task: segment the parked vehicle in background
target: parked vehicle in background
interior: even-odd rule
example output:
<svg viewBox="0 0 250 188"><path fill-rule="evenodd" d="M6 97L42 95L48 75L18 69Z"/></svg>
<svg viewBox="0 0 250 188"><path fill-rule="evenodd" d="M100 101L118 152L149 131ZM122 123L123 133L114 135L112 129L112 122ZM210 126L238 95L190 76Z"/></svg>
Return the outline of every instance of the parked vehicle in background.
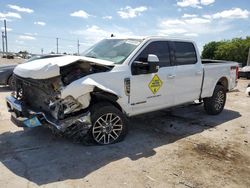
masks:
<svg viewBox="0 0 250 188"><path fill-rule="evenodd" d="M7 85L11 87L12 89L14 85L13 75L12 77L13 74L13 71L14 69L18 64L8 64L4 65L0 65L0 85ZM52 55L42 55L34 56L26 61L26 62L30 62L34 60L39 59L49 58L63 56L59 54L54 54Z"/></svg>
<svg viewBox="0 0 250 188"><path fill-rule="evenodd" d="M35 60L30 64L25 63L17 66L14 71L16 84L15 94L6 98L8 108L12 115L12 119L18 125L26 127L47 126L55 131L80 141L93 141L101 145L111 144L122 140L125 136L128 129L126 117L130 117L187 103L197 100L204 101L204 107L206 112L211 115L217 115L223 110L226 100L226 92L231 90L237 85L238 63L232 62L206 60L202 61L195 43L188 40L179 40L160 37L150 37L141 39L123 38L119 39L113 38L103 40L92 47L81 56L67 56Z"/></svg>
<svg viewBox="0 0 250 188"><path fill-rule="evenodd" d="M246 91L246 92L250 97L250 84L248 84Z"/></svg>
<svg viewBox="0 0 250 188"><path fill-rule="evenodd" d="M14 68L18 65L16 64L8 64L6 65L0 65L0 85L10 85L8 86L13 87L14 83L13 82L13 76L12 76Z"/></svg>
<svg viewBox="0 0 250 188"><path fill-rule="evenodd" d="M239 70L239 78L245 78L250 79L250 66L246 66L244 67Z"/></svg>

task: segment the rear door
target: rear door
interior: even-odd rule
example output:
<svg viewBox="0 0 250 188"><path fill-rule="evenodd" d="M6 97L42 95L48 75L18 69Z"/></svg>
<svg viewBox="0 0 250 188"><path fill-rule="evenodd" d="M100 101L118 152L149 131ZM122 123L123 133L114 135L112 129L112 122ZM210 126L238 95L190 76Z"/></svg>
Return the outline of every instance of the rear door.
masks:
<svg viewBox="0 0 250 188"><path fill-rule="evenodd" d="M170 76L174 74L174 68L171 64L170 57L170 53L168 41L151 41L143 48L139 52L135 57L134 61L139 61L143 62L147 61L148 54L152 54L156 55L159 59L159 70L157 73L136 75L132 75L131 80L131 94L130 103L132 107L134 115L135 114L147 112L165 107L172 106L174 103L173 89L174 85L174 79Z"/></svg>
<svg viewBox="0 0 250 188"><path fill-rule="evenodd" d="M197 58L198 52L197 54L196 49L193 43L191 42L173 41L175 42L171 42L171 48L172 48L174 52L175 74L175 85L174 89L175 97L175 103L176 105L192 101L198 99L200 94L202 81L203 72L203 68L199 58Z"/></svg>

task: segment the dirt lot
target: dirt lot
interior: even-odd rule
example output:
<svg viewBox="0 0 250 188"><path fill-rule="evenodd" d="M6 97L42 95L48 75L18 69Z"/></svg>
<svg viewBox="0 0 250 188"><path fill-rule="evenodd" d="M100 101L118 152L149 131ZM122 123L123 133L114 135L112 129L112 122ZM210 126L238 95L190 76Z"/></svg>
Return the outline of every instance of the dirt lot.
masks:
<svg viewBox="0 0 250 188"><path fill-rule="evenodd" d="M14 59L10 59L2 58L0 56L0 65L5 64L13 64L22 63L26 60L25 59L19 58L20 59L16 58Z"/></svg>
<svg viewBox="0 0 250 188"><path fill-rule="evenodd" d="M240 80L236 90L228 94L226 109L218 116L208 116L203 110L203 106L191 106L161 111L130 119L130 133L123 142L108 146L83 146L61 138L54 137L49 130L42 127L28 130L24 130L13 125L10 120L10 116L5 107L4 97L10 93L7 88L0 88L0 187L34 187L38 186L53 187L159 187L250 187L250 98L244 93L248 80Z"/></svg>

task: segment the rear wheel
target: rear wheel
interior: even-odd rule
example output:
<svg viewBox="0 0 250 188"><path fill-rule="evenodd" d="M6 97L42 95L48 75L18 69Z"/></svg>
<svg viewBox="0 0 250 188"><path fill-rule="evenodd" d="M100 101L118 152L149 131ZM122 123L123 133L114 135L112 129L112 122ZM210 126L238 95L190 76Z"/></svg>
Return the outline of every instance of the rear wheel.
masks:
<svg viewBox="0 0 250 188"><path fill-rule="evenodd" d="M121 111L111 104L107 103L100 103L92 107L91 116L92 125L91 132L90 132L93 139L97 144L104 145L115 143L120 141L123 140L127 133L127 121L124 115Z"/></svg>
<svg viewBox="0 0 250 188"><path fill-rule="evenodd" d="M204 98L204 108L207 113L211 115L216 115L220 113L224 108L226 100L226 92L224 87L220 85L217 85L215 88L214 93L213 91L213 96L208 98Z"/></svg>

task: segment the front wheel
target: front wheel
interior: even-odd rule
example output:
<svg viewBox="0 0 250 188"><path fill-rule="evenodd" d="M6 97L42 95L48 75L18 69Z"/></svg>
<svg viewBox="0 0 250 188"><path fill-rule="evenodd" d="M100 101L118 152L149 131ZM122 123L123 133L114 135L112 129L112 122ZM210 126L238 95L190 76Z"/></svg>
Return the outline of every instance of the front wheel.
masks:
<svg viewBox="0 0 250 188"><path fill-rule="evenodd" d="M204 100L204 108L207 113L211 115L216 115L220 113L224 108L226 100L226 92L224 87L220 85L217 85L214 90L212 97L202 99Z"/></svg>
<svg viewBox="0 0 250 188"><path fill-rule="evenodd" d="M91 135L93 139L97 144L104 145L112 144L120 141L123 140L127 133L127 121L124 115L121 111L111 104L107 103L100 103L98 104L93 106L92 110L91 111L91 120L92 122Z"/></svg>

